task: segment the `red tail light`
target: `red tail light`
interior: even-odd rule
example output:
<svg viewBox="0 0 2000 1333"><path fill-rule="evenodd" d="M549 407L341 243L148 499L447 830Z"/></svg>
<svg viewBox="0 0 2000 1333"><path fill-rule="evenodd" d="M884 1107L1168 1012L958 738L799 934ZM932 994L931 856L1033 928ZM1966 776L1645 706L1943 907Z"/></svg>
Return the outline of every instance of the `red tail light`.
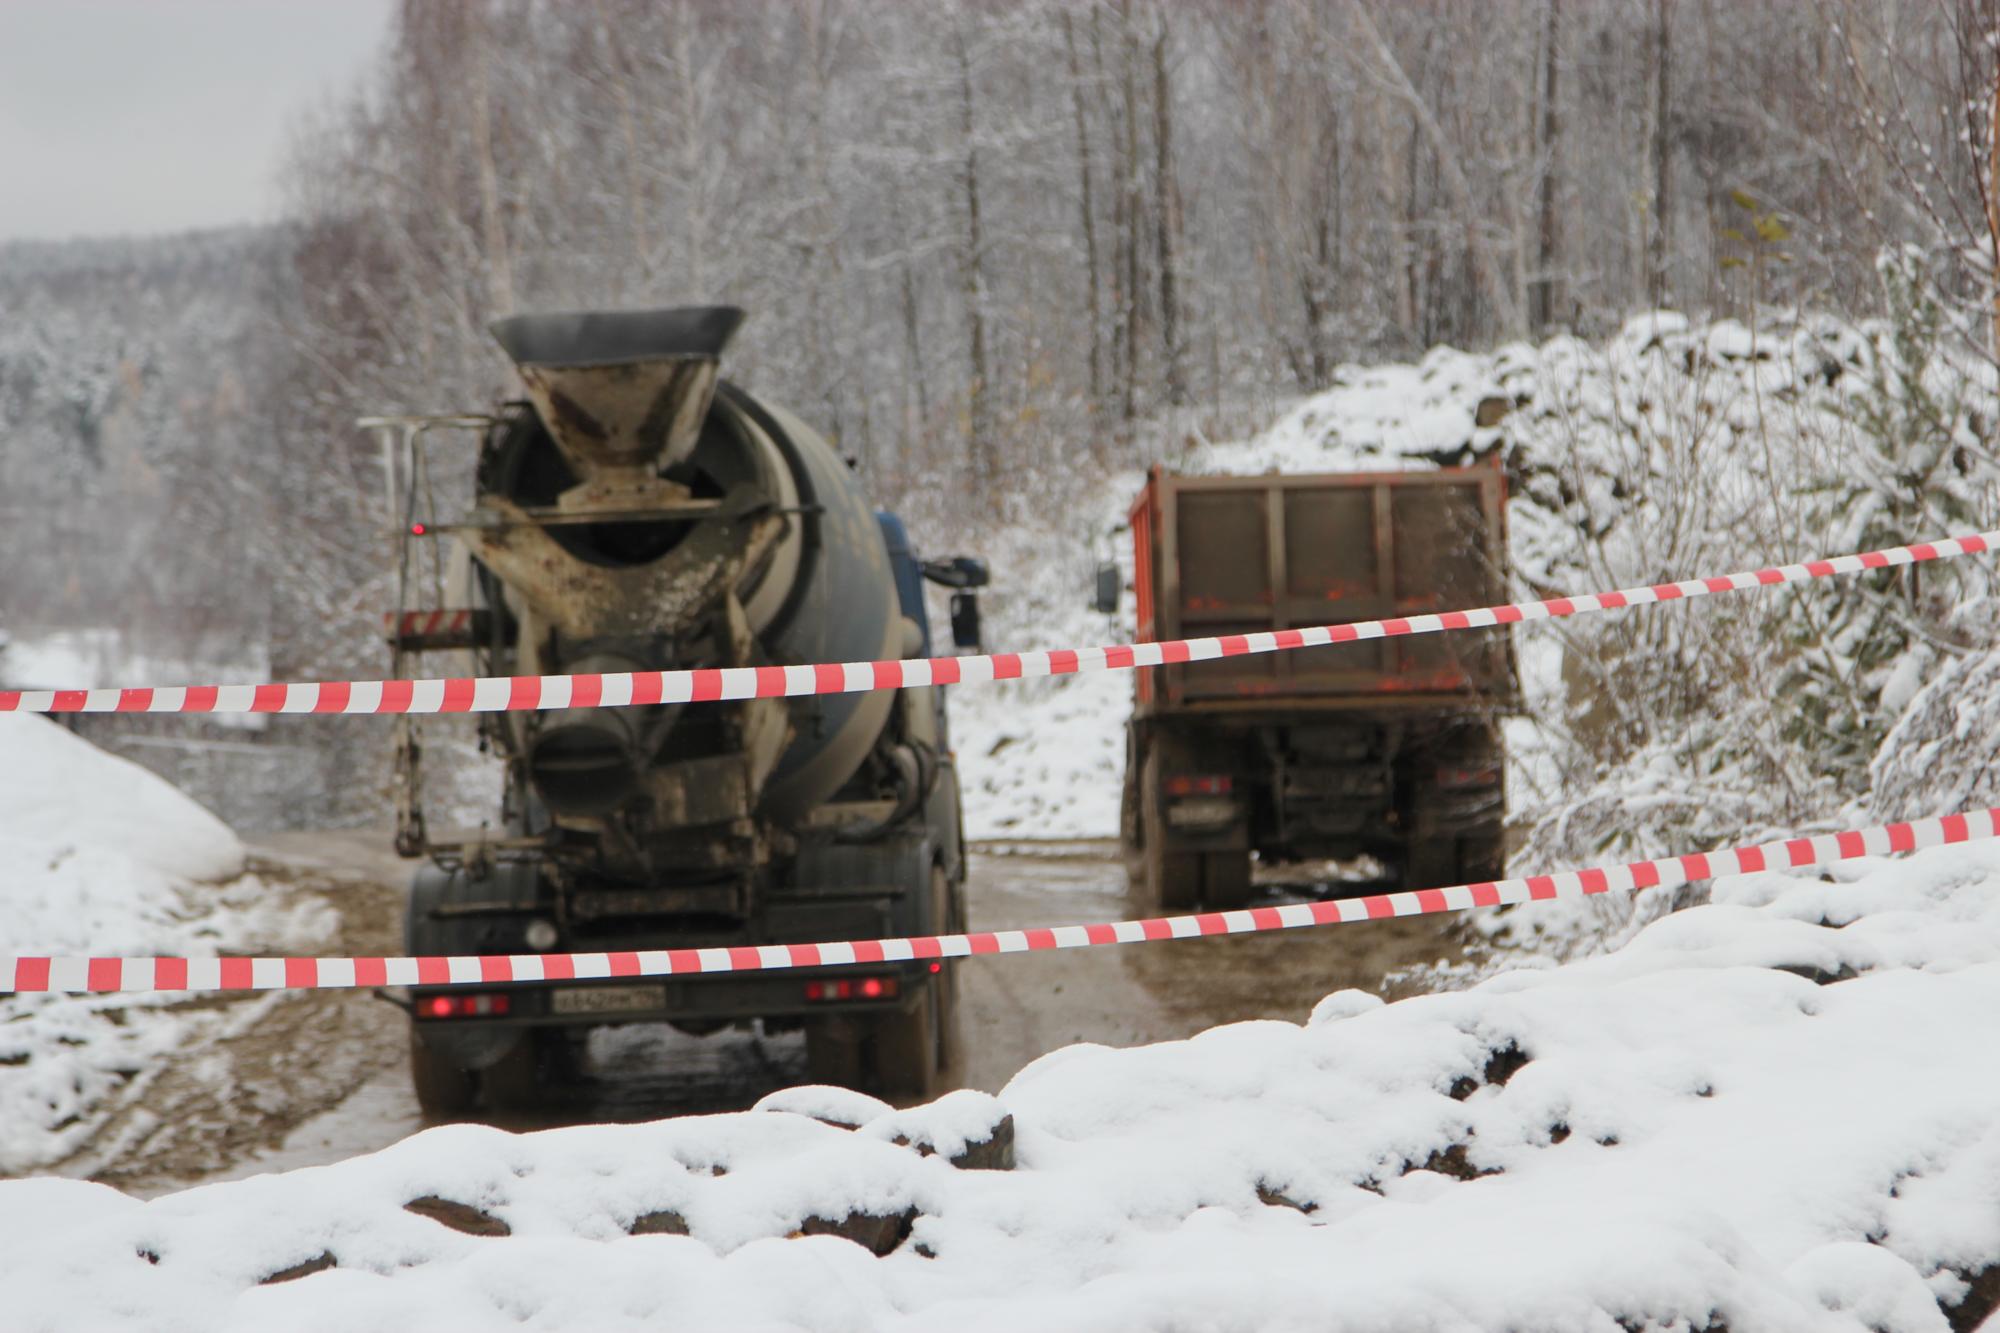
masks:
<svg viewBox="0 0 2000 1333"><path fill-rule="evenodd" d="M1198 795L1227 795L1233 791L1233 779L1230 774L1215 775L1176 775L1168 777L1164 784L1166 795L1173 797L1180 797Z"/></svg>
<svg viewBox="0 0 2000 1333"><path fill-rule="evenodd" d="M843 978L807 981L804 987L805 998L810 1002L891 999L900 994L899 980L894 976L868 976L856 978Z"/></svg>
<svg viewBox="0 0 2000 1333"><path fill-rule="evenodd" d="M434 994L421 997L415 1002L419 1017L431 1019L449 1019L473 1017L495 1017L508 1015L511 1007L510 997L503 992L455 993Z"/></svg>

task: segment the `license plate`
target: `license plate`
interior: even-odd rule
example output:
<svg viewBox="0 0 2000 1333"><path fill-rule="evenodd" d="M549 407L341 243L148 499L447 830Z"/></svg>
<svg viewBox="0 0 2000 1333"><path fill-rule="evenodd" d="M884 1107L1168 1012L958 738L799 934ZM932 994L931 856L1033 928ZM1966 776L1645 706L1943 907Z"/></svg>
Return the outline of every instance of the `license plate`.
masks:
<svg viewBox="0 0 2000 1333"><path fill-rule="evenodd" d="M564 988L553 990L551 998L552 1013L567 1015L623 1013L656 1011L665 1008L665 990L664 986L627 985L621 986Z"/></svg>

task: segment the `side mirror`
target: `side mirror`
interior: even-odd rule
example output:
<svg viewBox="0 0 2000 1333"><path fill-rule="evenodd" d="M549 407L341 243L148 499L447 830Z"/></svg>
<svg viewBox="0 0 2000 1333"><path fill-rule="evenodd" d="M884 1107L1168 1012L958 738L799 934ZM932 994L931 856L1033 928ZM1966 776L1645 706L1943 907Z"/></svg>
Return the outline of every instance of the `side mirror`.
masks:
<svg viewBox="0 0 2000 1333"><path fill-rule="evenodd" d="M989 569L984 561L969 556L959 556L954 558L925 561L922 566L923 577L942 586L958 589L969 589L987 586L990 581Z"/></svg>
<svg viewBox="0 0 2000 1333"><path fill-rule="evenodd" d="M959 649L977 653L981 651L982 633L977 594L972 592L954 592L950 599L950 617L953 642Z"/></svg>
<svg viewBox="0 0 2000 1333"><path fill-rule="evenodd" d="M1116 563L1107 561L1097 565L1095 572L1095 586L1093 608L1103 614L1114 614L1119 610L1122 592L1122 576Z"/></svg>

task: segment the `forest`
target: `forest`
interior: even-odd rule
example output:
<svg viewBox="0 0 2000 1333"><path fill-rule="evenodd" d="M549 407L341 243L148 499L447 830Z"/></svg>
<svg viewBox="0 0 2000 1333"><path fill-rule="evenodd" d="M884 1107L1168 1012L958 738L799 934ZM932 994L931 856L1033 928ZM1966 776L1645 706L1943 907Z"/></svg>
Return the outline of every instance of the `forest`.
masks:
<svg viewBox="0 0 2000 1333"><path fill-rule="evenodd" d="M1065 532L1088 482L1198 442L1244 435L1361 362L1615 333L1634 312L1663 308L1751 324L1775 311L1886 315L1880 255L1911 253L1926 299L1990 363L2000 218L1993 195L1996 61L1990 3L1713 3L1708 0L1229 0L896 4L817 0L780 4L410 0L364 85L295 126L282 168L289 204L281 225L167 239L0 246L0 478L13 568L0 616L15 633L116 625L171 653L216 636L261 642L279 679L379 671L388 571L376 453L353 420L373 412L483 408L510 391L509 366L483 329L495 317L527 310L731 301L752 313L727 369L824 429L918 533Z"/></svg>

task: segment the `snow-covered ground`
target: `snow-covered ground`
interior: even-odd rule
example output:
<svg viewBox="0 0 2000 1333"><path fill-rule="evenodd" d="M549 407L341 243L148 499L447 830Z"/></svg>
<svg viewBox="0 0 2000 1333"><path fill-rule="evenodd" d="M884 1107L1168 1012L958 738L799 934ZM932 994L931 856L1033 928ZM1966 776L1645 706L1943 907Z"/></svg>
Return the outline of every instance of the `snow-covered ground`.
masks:
<svg viewBox="0 0 2000 1333"><path fill-rule="evenodd" d="M42 717L0 714L0 954L109 954L199 956L260 946L317 949L332 933L331 913L283 898L244 870L244 850L233 833L205 810L147 771L103 752ZM225 1010L169 994L88 996L21 995L0 997L0 1175L51 1165L89 1142L115 1108L189 1045L194 1034L227 1022L250 1020L258 1002Z"/></svg>
<svg viewBox="0 0 2000 1333"><path fill-rule="evenodd" d="M1142 1049L1072 1046L1033 1063L992 1098L968 1091L898 1113L853 1093L793 1091L750 1113L516 1135L474 1126L434 1129L366 1158L138 1201L98 1185L50 1179L0 1183L0 1280L10 1329L710 1328L1699 1329L1938 1331L1975 1286L1990 1303L2000 1258L2000 1068L2000 847L1980 843L1810 873L1756 875L1719 882L1713 903L1659 920L1614 954L1387 1005L1353 990L1331 995L1300 1023L1245 1023ZM1000 1117L1011 1117L1012 1170L952 1165L974 1143L1000 1147ZM260 1286L299 1265L321 1272Z"/></svg>

